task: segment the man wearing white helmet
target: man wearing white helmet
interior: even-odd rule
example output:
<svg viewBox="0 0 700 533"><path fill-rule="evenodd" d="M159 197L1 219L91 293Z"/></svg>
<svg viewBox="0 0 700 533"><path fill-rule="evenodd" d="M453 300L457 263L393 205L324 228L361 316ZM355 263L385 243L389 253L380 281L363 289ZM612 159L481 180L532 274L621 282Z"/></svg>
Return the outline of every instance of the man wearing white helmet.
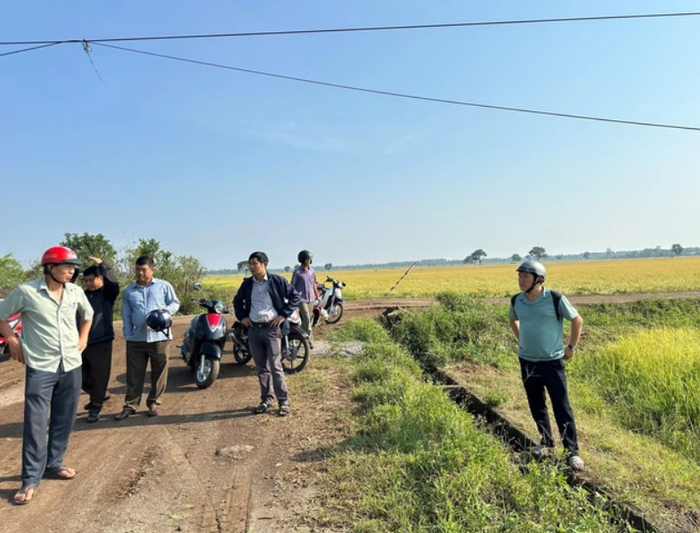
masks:
<svg viewBox="0 0 700 533"><path fill-rule="evenodd" d="M572 410L569 403L564 361L573 358L581 333L583 321L576 310L563 295L544 287L547 269L538 261L526 261L517 268L520 293L512 297L509 312L510 326L519 342L518 354L521 368L521 373L531 412L541 436L541 442L530 451L537 459L544 456L555 446L550 424L545 391L549 393L555 419L567 454L569 467L580 472L586 466L579 455L576 427ZM563 319L571 320L572 326L568 344L564 347L563 334Z"/></svg>

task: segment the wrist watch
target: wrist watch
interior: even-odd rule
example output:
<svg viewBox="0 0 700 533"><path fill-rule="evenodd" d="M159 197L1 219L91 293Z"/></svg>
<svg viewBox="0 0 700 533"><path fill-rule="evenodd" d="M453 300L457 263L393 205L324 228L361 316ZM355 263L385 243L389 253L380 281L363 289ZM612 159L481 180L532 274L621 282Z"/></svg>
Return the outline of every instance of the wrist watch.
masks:
<svg viewBox="0 0 700 533"><path fill-rule="evenodd" d="M575 351L577 347L574 345L568 344L568 348L572 350L573 351Z"/></svg>

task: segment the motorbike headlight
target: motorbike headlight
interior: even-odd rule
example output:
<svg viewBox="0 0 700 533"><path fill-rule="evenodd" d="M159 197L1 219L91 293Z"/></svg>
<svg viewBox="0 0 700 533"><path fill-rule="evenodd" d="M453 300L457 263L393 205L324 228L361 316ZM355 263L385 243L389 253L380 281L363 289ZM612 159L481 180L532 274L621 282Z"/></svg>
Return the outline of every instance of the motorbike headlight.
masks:
<svg viewBox="0 0 700 533"><path fill-rule="evenodd" d="M225 307L222 302L216 302L214 306L214 310L219 314L223 314Z"/></svg>

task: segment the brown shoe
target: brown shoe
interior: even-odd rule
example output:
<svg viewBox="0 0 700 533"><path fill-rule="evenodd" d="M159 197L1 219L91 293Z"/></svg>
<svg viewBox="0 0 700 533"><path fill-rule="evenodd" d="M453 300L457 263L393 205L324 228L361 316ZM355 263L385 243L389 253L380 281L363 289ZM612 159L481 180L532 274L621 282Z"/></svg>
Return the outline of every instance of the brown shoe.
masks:
<svg viewBox="0 0 700 533"><path fill-rule="evenodd" d="M154 417L159 415L160 406L153 404L155 405L150 406L147 414L148 414L149 417Z"/></svg>
<svg viewBox="0 0 700 533"><path fill-rule="evenodd" d="M125 419L135 413L131 408L125 407L120 413L115 416L115 420L120 421Z"/></svg>

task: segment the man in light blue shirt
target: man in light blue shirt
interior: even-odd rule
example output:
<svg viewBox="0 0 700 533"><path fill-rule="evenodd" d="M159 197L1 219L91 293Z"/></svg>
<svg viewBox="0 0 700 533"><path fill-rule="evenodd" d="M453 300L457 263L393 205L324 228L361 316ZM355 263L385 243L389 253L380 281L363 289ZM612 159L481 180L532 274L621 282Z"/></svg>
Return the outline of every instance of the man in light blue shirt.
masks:
<svg viewBox="0 0 700 533"><path fill-rule="evenodd" d="M580 337L583 321L576 310L563 295L544 287L546 272L545 267L537 261L526 261L517 268L520 293L512 298L509 312L510 326L519 342L519 358L522 378L532 416L541 436L541 442L530 451L537 458L543 457L554 445L547 406L545 390L549 393L555 418L568 458L568 464L573 470L582 471L585 466L579 455L576 427L572 410L569 403L564 361L573 357ZM572 326L568 345L564 348L563 337L563 319L571 320Z"/></svg>
<svg viewBox="0 0 700 533"><path fill-rule="evenodd" d="M174 315L179 309L180 303L170 283L153 277L154 271L154 263L152 258L144 256L137 258L135 269L136 282L128 286L123 293L122 304L123 333L127 346L127 390L123 410L114 419L122 420L135 413L141 402L147 365L150 360L151 367L151 387L147 400L148 416L158 416L162 397L167 385L168 359L169 346L172 335L150 329L146 322L148 314L154 310L165 309Z"/></svg>

